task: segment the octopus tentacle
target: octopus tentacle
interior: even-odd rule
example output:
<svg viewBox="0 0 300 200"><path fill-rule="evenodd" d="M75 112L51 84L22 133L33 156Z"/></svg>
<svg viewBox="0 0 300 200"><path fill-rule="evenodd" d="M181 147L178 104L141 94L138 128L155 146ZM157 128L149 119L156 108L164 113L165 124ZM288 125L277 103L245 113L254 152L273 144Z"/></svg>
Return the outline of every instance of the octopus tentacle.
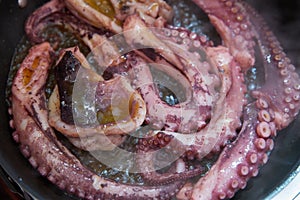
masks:
<svg viewBox="0 0 300 200"><path fill-rule="evenodd" d="M175 66L179 70L183 73L190 83L190 88L192 88L192 99L171 107L167 105L159 99L155 93L153 84L149 85L149 83L153 83L151 76L146 78L141 75L144 73L149 75L149 71L142 61L137 62L136 66L142 69L136 69L137 73L136 81L139 85L148 88L140 88L141 92L148 103L148 111L151 122L161 123L166 126L169 130L178 130L182 132L190 132L194 129L200 129L207 123L205 122L210 115L211 108L216 97L215 94L215 86L219 83L216 76L208 71L217 71L217 66L209 64L209 61L198 61L204 58L189 51L189 45L183 46L172 42L171 39L167 40L156 36L155 31L150 30L143 21L136 16L132 16L125 20L124 29L124 35L128 43L134 45L139 44L143 46L152 48L160 53L164 58ZM138 31L142 31L142 32L138 38L134 36ZM163 69L163 65L158 67ZM198 48L201 48L200 43ZM156 62L156 59L151 62ZM145 67L138 66L140 65L145 66Z"/></svg>
<svg viewBox="0 0 300 200"><path fill-rule="evenodd" d="M258 101L248 105L245 109L244 116L244 122L243 127L235 142L225 147L225 148L220 155L218 160L206 175L201 179L197 183L193 188L192 196L187 198L189 199L201 200L202 199L221 199L232 198L234 194L238 189L246 187L247 180L251 177L257 176L259 167L267 162L268 158L266 153L273 149L273 140L276 130L271 128L274 122L274 118L269 122L259 119L259 109L256 105L261 103ZM263 99L260 99L268 105L267 110L269 107L269 102ZM265 131L270 131L270 135L266 134ZM210 188L206 186L210 184ZM229 177L228 174L232 174Z"/></svg>
<svg viewBox="0 0 300 200"><path fill-rule="evenodd" d="M215 26L221 37L224 43L230 50L230 51L240 65L245 71L254 64L254 48L255 43L253 41L254 33L250 22L249 17L243 5L240 1L236 0L217 0L213 1L209 0L193 0L194 4L195 3L207 13L210 19L211 23Z"/></svg>
<svg viewBox="0 0 300 200"><path fill-rule="evenodd" d="M89 44L88 42L91 38L93 34L97 33L103 35L106 33L102 29L96 28L84 22L79 20L74 16L69 13L69 11L64 11L65 5L63 1L57 0L52 0L41 7L36 10L32 15L30 15L26 22L25 26L25 30L26 34L30 41L36 43L40 43L46 40L42 34L45 28L51 25L60 25L65 26L70 29L81 37L83 41L87 42L87 46Z"/></svg>
<svg viewBox="0 0 300 200"><path fill-rule="evenodd" d="M149 67L147 65L141 58L136 57L135 62L131 62L133 70L136 72L135 75L136 76L134 84L138 87L140 92L147 103L147 111L148 117L147 121L152 124L159 129L164 127L169 130L180 130L183 132L191 132L191 129L196 129L205 125L205 121L209 113L209 109L204 106L199 108L188 102L183 102L173 106L168 106L165 102L161 100L156 91ZM199 116L196 119L192 116ZM186 130L187 125L190 129ZM207 110L207 112L204 111Z"/></svg>
<svg viewBox="0 0 300 200"><path fill-rule="evenodd" d="M184 148L182 152L178 149L181 142L173 140L174 136L172 135L164 134L164 132L159 132L151 137L147 137L139 140L138 150L136 156L136 161L138 166L142 171L142 175L145 180L149 183L156 185L161 185L170 183L176 181L180 180L184 180L200 175L203 171L203 167L197 167L192 169L188 169L184 161L180 158L175 161L173 166L164 173L159 173L156 171L165 167L164 165L168 164L174 161L167 159L158 159L157 157L159 154L159 150L163 148L167 152L173 154L177 157L184 153ZM154 163L156 163L159 162L159 163L156 167ZM176 148L176 151L172 150ZM179 153L180 155L176 155ZM148 134L151 135L151 133Z"/></svg>
<svg viewBox="0 0 300 200"><path fill-rule="evenodd" d="M253 8L245 4L244 8L245 7L252 23L256 28L256 35L264 63L265 77L265 81L264 85L255 92L255 96L267 96L272 103L276 118L276 124L277 128L281 129L287 126L295 117L299 113L300 99L300 82L299 75L295 71L295 66L291 62L284 52L279 42L264 20L257 13Z"/></svg>
<svg viewBox="0 0 300 200"><path fill-rule="evenodd" d="M178 188L182 185L179 181L162 187L152 186L137 186L120 184L101 177L86 169L75 156L71 154L69 150L58 141L47 120L48 113L45 99L44 86L47 76L47 71L50 65L52 51L49 43L43 43L33 47L21 65L14 80L12 89L13 93L12 98L12 105L13 113L19 113L14 116L14 123L16 126L15 138L20 142L20 148L22 152L29 160L32 165L42 174L59 187L77 195L82 198L91 199L168 199L177 192Z"/></svg>
<svg viewBox="0 0 300 200"><path fill-rule="evenodd" d="M186 135L169 131L153 131L154 135L161 132L172 136L180 142L184 147L186 151L190 150L196 152L198 159L203 158L213 150L215 152L219 152L228 141L236 136L236 131L241 125L240 118L242 114L245 101L244 95L246 90L241 73L240 68L236 66L232 58L224 47L220 47L209 50L208 54L223 73L220 73L222 82L220 91L220 95L216 103L213 111L211 120L205 128L195 133Z"/></svg>
<svg viewBox="0 0 300 200"><path fill-rule="evenodd" d="M257 101L248 105L244 110L244 122L243 127L238 137L235 142L227 146L221 154L218 160L208 174L194 186L191 199L201 199L220 198L218 199L232 198L237 189L246 187L246 183L249 178L258 174L258 168L268 161L268 157L267 152L272 150L274 145L273 139L276 135L276 131L286 127L294 118L299 111L299 105L298 101L287 101L286 91L293 92L297 96L298 92L289 87L289 83L295 88L299 83L299 76L295 73L295 69L290 63L289 59L285 56L279 43L276 38L262 19L250 6L244 4L244 8L246 8L253 26L256 26L256 35L264 62L265 76L265 84L253 92L253 97L257 98ZM285 76L291 76L287 86ZM212 187L203 187L209 182ZM224 174L232 174L230 176ZM218 172L218 175L214 175Z"/></svg>
<svg viewBox="0 0 300 200"><path fill-rule="evenodd" d="M30 16L26 24L26 33L31 42L39 42L46 41L42 34L46 27L52 25L56 25L63 26L79 36L86 46L87 45L93 54L94 59L96 60L99 67L105 67L113 65L117 65L123 62L116 47L113 43L108 41L106 35L110 35L110 33L104 31L104 30L92 27L92 26L79 20L68 12L66 11L62 11L62 9L52 10L43 15L43 11L47 9L48 5L46 4L35 11L35 16ZM60 8L63 8L64 5L60 4Z"/></svg>
<svg viewBox="0 0 300 200"><path fill-rule="evenodd" d="M138 159L141 167L150 171L154 177L158 176L150 161L154 161L155 152L149 154L148 150L152 145L156 143L164 146L168 144L168 148L173 149L178 153L184 154L186 152L191 152L195 155L190 158L196 158L201 159L211 153L218 153L228 141L236 136L236 130L241 126L240 117L242 114L243 108L245 101L244 94L246 89L241 75L240 68L236 66L232 59L228 54L226 48L219 47L207 51L213 51L208 53L209 56L214 57L212 60L217 63L222 72L222 87L220 90L221 95L220 95L213 112L211 121L209 123L204 129L194 134L188 134L188 135L167 131L153 131L154 136L150 137L150 142L149 139L140 139L140 148L147 153ZM199 172L198 168L180 173L181 177L175 174L171 177L168 173L164 174L160 174L161 178L156 180L160 181L180 180L191 175L195 175ZM173 144L169 144L170 140L165 141L165 137L171 137ZM149 177L147 176L151 173L145 172L144 176ZM152 139L152 137L160 139L158 140ZM159 135L166 135L163 137L159 137ZM224 60L223 58L228 58L228 60ZM155 183L155 180L150 180Z"/></svg>
<svg viewBox="0 0 300 200"><path fill-rule="evenodd" d="M123 26L124 33L123 33L127 43L134 45L134 44L141 45L147 48L152 48L175 66L180 70L183 70L184 66L168 45L167 45L153 34L142 19L140 19L137 15L133 15L126 18L126 19Z"/></svg>
<svg viewBox="0 0 300 200"><path fill-rule="evenodd" d="M33 12L27 20L25 26L25 31L30 40L36 43L38 43L42 42L41 38L40 37L40 30L44 28L45 28L45 24L41 23L45 18L51 14L59 11L63 9L64 8L64 4L60 1L62 0L52 0ZM43 24L42 28L41 29L41 24Z"/></svg>
<svg viewBox="0 0 300 200"><path fill-rule="evenodd" d="M200 167L195 168L190 170L186 168L184 161L180 159L176 160L174 168L176 169L172 170L168 170L167 172L162 173L158 173L156 170L153 162L155 159L156 152L151 152L147 151L146 153L142 151L143 152L138 152L136 156L136 160L139 168L143 170L142 175L145 180L152 185L162 185L169 184L175 181L183 181L201 174L204 170Z"/></svg>

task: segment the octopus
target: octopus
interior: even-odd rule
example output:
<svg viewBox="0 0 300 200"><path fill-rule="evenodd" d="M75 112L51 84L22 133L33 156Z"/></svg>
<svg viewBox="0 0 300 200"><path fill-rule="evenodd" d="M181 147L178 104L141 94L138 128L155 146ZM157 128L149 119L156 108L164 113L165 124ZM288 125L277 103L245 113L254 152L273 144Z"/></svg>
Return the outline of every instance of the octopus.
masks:
<svg viewBox="0 0 300 200"><path fill-rule="evenodd" d="M249 179L258 175L260 167L267 163L269 154L273 148L277 132L288 126L296 117L300 108L300 80L293 64L264 20L252 7L245 2L237 0L192 0L193 4L205 13L222 40L219 45L206 35L193 32L185 27L172 26L172 20L175 14L168 2L161 0L103 0L99 1L85 0L51 0L31 14L25 23L25 32L32 46L15 75L11 89L11 108L12 118L10 125L14 129L13 138L19 145L22 153L39 173L61 189L82 199L188 199L199 200L232 198L238 190L245 188ZM119 148L129 135L138 139L133 151L135 159L136 171L145 179L145 184L128 184L115 181L97 174L87 167L59 140L59 134L64 136L75 147L89 152L100 151L108 152ZM42 31L53 25L62 25L80 38L90 51L88 56L83 54L78 46L59 49L59 42L45 36ZM254 89L247 88L246 73L257 64L264 75L260 84ZM46 86L51 69L55 79L55 85L51 92L50 98L46 96ZM164 95L160 87L168 87L172 88L168 95ZM203 161L210 160L212 166L207 170L203 165ZM159 79L159 74L165 74Z"/></svg>

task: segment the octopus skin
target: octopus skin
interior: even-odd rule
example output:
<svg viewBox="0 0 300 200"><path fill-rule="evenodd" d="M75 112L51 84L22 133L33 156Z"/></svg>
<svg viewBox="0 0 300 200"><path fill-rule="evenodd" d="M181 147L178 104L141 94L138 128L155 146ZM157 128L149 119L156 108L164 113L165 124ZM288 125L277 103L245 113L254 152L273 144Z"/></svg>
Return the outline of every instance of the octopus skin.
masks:
<svg viewBox="0 0 300 200"><path fill-rule="evenodd" d="M93 10L82 0L52 0L33 13L26 24L25 29L30 40L38 45L33 46L14 79L12 90L12 103L13 125L16 129L12 136L20 145L21 152L37 170L60 188L85 199L171 199L175 196L179 199L225 199L232 198L237 190L245 188L248 180L258 175L260 167L268 162L268 153L274 148L274 140L278 131L288 126L298 114L300 107L300 81L299 76L274 35L260 16L248 4L238 0L193 0L194 3L206 13L222 39L222 45L215 46L203 36L198 36L183 28L173 27L165 23L171 19L171 8L161 0L140 2L129 8L128 13L118 10L118 1L111 2L116 10L116 17L123 22L122 26ZM42 30L50 24L65 24L80 35L82 39L93 52L102 56L97 62L104 62L113 67L123 63L122 59L115 61L114 58L119 56L114 44L109 42L101 49L96 48L100 44L108 41L106 37L124 30L137 32L143 30L142 35L124 34L128 44L133 46L137 44L154 47L155 56L148 54L141 50L137 50L128 56L125 62L129 67L126 78L132 78L131 84L139 92L146 104L147 116L145 122L156 125L156 130L149 131L146 138L140 139L137 148L137 163L140 169L145 169L143 176L150 186L137 186L118 183L101 177L90 171L59 142L49 122L47 106L44 91L48 70L54 56L53 50L41 35ZM158 97L147 61L165 65L164 71L172 76L183 74L185 78L180 83L189 84L186 88L197 89L198 79L192 79L198 76L207 81L200 91L187 92L187 101L184 106L189 105L189 100L198 100L196 118L186 117L186 123L181 128L176 106L169 106ZM260 52L265 74L265 82L253 91L249 91L253 100L245 98L246 89L243 76L255 63L254 48L256 44ZM159 174L154 167L154 160L156 150L167 147L167 151L181 155L166 173ZM194 183L185 180L199 175L202 171L202 166L188 169L186 160L199 160L217 154L218 158L210 170ZM191 56L190 48L201 50L209 60L205 69L199 67L204 65L195 58L196 67L187 67ZM161 105L170 112L176 113L172 119L157 110L156 105ZM154 2L163 8L160 13L154 6L150 13L145 8ZM84 149L86 145L80 143L73 134L69 141ZM86 140L87 145L103 142L103 138L94 138ZM200 104L202 95L207 97L204 102L210 109L204 109ZM148 27L164 28L162 32ZM138 88L146 82L148 87ZM109 55L105 55L105 49L109 49ZM107 150L111 149L111 145L107 142ZM55 116L61 115L57 109ZM76 21L77 17L85 22ZM87 9L81 9L83 3ZM112 77L122 75L115 73ZM217 91L214 86L220 86ZM121 143L118 137L116 143ZM58 95L55 100L58 104Z"/></svg>
<svg viewBox="0 0 300 200"><path fill-rule="evenodd" d="M12 107L13 113L19 113L14 115L14 124L16 128L14 135L15 140L19 142L21 151L33 166L44 176L59 187L77 195L82 198L89 199L166 199L175 194L182 183L178 182L162 187L153 186L151 187L126 185L107 180L95 174L88 170L80 163L78 159L71 154L68 149L61 144L57 139L47 120L48 114L45 98L45 94L43 89L47 76L47 71L50 65L52 51L49 43L42 43L32 48L20 67L14 80L12 89L13 93L12 100ZM38 65L33 63L38 61Z"/></svg>
<svg viewBox="0 0 300 200"><path fill-rule="evenodd" d="M276 134L274 121L266 109L264 112L265 119L261 119L258 117L259 113L259 106L267 107L270 113L273 110L268 106L268 102L261 99L256 102L248 105L245 109L244 116L245 121L236 141L226 147L219 156L218 160L205 176L194 185L192 189L191 196L179 199L195 199L199 200L210 199L221 199L232 198L235 193L238 189L242 189L246 187L246 184L249 178L257 176L259 167L268 161L268 157L267 152L273 149L274 143L273 138ZM208 184L211 187L207 187Z"/></svg>
<svg viewBox="0 0 300 200"><path fill-rule="evenodd" d="M224 45L228 47L238 63L240 64L240 67L245 68L245 70L254 65L255 61L254 57L254 49L255 43L253 40L255 34L254 31L255 27L253 27L250 21L249 16L246 10L243 2L238 0L217 0L213 1L207 0L191 0L198 6L203 9L210 19L211 23L215 26L223 41Z"/></svg>
<svg viewBox="0 0 300 200"><path fill-rule="evenodd" d="M237 190L241 188L245 188L247 182L250 177L257 176L259 167L268 161L268 152L272 150L274 146L274 139L277 131L287 126L295 117L299 111L299 101L298 97L299 93L299 77L290 61L284 53L280 44L263 20L250 6L244 4L244 7L250 17L251 23L257 28L256 35L264 62L265 76L265 84L256 91L253 92L253 97L257 99L255 103L249 103L244 110L244 120L243 127L238 137L234 143L226 147L221 154L217 162L204 178L199 180L193 187L192 192L188 190L181 190L189 196L180 199L221 199L232 198ZM210 187L205 187L205 185L210 185ZM269 55L272 59L270 62Z"/></svg>

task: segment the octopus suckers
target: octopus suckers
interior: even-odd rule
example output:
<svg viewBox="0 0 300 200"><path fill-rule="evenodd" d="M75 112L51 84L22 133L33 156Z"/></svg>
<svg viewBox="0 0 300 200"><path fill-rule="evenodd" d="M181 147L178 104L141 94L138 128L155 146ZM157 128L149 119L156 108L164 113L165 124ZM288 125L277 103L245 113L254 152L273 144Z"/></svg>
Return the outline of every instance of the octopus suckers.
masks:
<svg viewBox="0 0 300 200"><path fill-rule="evenodd" d="M230 1L226 1L225 4L227 7L232 7L233 5L234 4Z"/></svg>
<svg viewBox="0 0 300 200"><path fill-rule="evenodd" d="M292 110L293 110L297 107L293 104L289 104L289 108Z"/></svg>
<svg viewBox="0 0 300 200"><path fill-rule="evenodd" d="M238 188L239 184L238 180L237 179L233 179L231 183L231 187L234 189Z"/></svg>
<svg viewBox="0 0 300 200"><path fill-rule="evenodd" d="M251 164L256 164L258 159L258 157L256 153L251 153L249 157L249 160Z"/></svg>
<svg viewBox="0 0 300 200"><path fill-rule="evenodd" d="M279 61L281 62L278 62L277 67L280 69L284 68L286 65L283 61Z"/></svg>
<svg viewBox="0 0 300 200"><path fill-rule="evenodd" d="M291 83L290 79L284 79L283 81L284 85L286 85L287 86L291 84Z"/></svg>
<svg viewBox="0 0 300 200"><path fill-rule="evenodd" d="M13 138L18 144L20 141L19 135L17 131L14 131L12 135L13 135Z"/></svg>
<svg viewBox="0 0 300 200"><path fill-rule="evenodd" d="M268 123L266 122L262 122L258 124L257 129L257 135L260 137L266 138L270 137L271 133L271 129Z"/></svg>
<svg viewBox="0 0 300 200"><path fill-rule="evenodd" d="M66 188L66 182L64 180L61 180L60 182L59 180L58 187L63 190Z"/></svg>
<svg viewBox="0 0 300 200"><path fill-rule="evenodd" d="M177 30L173 30L172 29L171 34L173 37L177 37L179 33Z"/></svg>
<svg viewBox="0 0 300 200"><path fill-rule="evenodd" d="M180 32L179 36L183 39L187 37L187 32Z"/></svg>
<svg viewBox="0 0 300 200"><path fill-rule="evenodd" d="M248 25L246 24L241 24L240 26L242 30L246 31L248 29Z"/></svg>
<svg viewBox="0 0 300 200"><path fill-rule="evenodd" d="M20 145L20 149L23 155L27 158L29 158L31 155L30 149L28 145Z"/></svg>
<svg viewBox="0 0 300 200"><path fill-rule="evenodd" d="M274 142L273 139L268 139L267 141L268 147L270 151L273 150L274 146Z"/></svg>
<svg viewBox="0 0 300 200"><path fill-rule="evenodd" d="M71 184L71 185L68 186L67 189L70 193L75 193L76 189L76 187L75 186Z"/></svg>
<svg viewBox="0 0 300 200"><path fill-rule="evenodd" d="M249 167L245 165L241 164L240 164L239 168L239 172L241 176L247 176L249 173Z"/></svg>
<svg viewBox="0 0 300 200"><path fill-rule="evenodd" d="M236 20L240 22L244 20L244 16L242 14L238 14L236 17Z"/></svg>
<svg viewBox="0 0 300 200"><path fill-rule="evenodd" d="M281 49L277 48L274 48L272 52L275 54L277 54L281 53Z"/></svg>
<svg viewBox="0 0 300 200"><path fill-rule="evenodd" d="M269 112L266 110L261 110L258 115L260 121L270 122L271 121L271 117Z"/></svg>
<svg viewBox="0 0 300 200"><path fill-rule="evenodd" d="M295 101L299 101L300 97L300 95L298 94L294 94L293 98Z"/></svg>
<svg viewBox="0 0 300 200"><path fill-rule="evenodd" d="M285 89L285 93L287 94L291 94L292 92L292 88L288 87Z"/></svg>
<svg viewBox="0 0 300 200"><path fill-rule="evenodd" d="M262 138L257 138L255 141L255 143L256 147L260 150L264 150L266 147L266 141Z"/></svg>
<svg viewBox="0 0 300 200"><path fill-rule="evenodd" d="M267 101L261 98L257 100L257 107L261 109L267 109L269 106Z"/></svg>
<svg viewBox="0 0 300 200"><path fill-rule="evenodd" d="M294 87L294 89L300 91L300 84L296 84Z"/></svg>
<svg viewBox="0 0 300 200"><path fill-rule="evenodd" d="M15 129L14 122L12 118L9 122L9 124L12 129Z"/></svg>
<svg viewBox="0 0 300 200"><path fill-rule="evenodd" d="M164 32L165 36L170 37L171 35L171 31L168 29L164 29Z"/></svg>
<svg viewBox="0 0 300 200"><path fill-rule="evenodd" d="M268 156L265 152L262 157L262 161L265 165L266 164L268 160Z"/></svg>
<svg viewBox="0 0 300 200"><path fill-rule="evenodd" d="M54 176L56 175L54 175L50 173L49 175L48 173L48 180L53 183L56 183L57 181L56 177Z"/></svg>
<svg viewBox="0 0 300 200"><path fill-rule="evenodd" d="M234 196L234 192L230 190L228 190L227 193L228 198L230 198L230 199Z"/></svg>
<svg viewBox="0 0 300 200"><path fill-rule="evenodd" d="M218 196L220 200L222 200L226 198L226 193L225 192L221 192Z"/></svg>
<svg viewBox="0 0 300 200"><path fill-rule="evenodd" d="M274 58L275 60L276 61L281 61L283 57L281 54L277 54L277 56L276 54Z"/></svg>
<svg viewBox="0 0 300 200"><path fill-rule="evenodd" d="M247 184L247 182L243 181L242 180L240 185L242 186L239 188L243 189L246 188Z"/></svg>
<svg viewBox="0 0 300 200"><path fill-rule="evenodd" d="M197 34L193 32L189 34L191 35L189 36L191 40L195 40L197 38Z"/></svg>
<svg viewBox="0 0 300 200"><path fill-rule="evenodd" d="M191 43L190 39L186 38L184 38L182 42L184 43L182 44L189 45Z"/></svg>
<svg viewBox="0 0 300 200"><path fill-rule="evenodd" d="M286 114L290 112L290 109L288 108L284 108L284 111Z"/></svg>
<svg viewBox="0 0 300 200"><path fill-rule="evenodd" d="M33 157L31 157L28 159L31 164L34 168L37 168L38 164L35 158Z"/></svg>
<svg viewBox="0 0 300 200"><path fill-rule="evenodd" d="M231 10L231 12L234 14L238 13L239 11L238 7L234 6L236 7L232 7Z"/></svg>
<svg viewBox="0 0 300 200"><path fill-rule="evenodd" d="M200 41L196 40L193 42L194 47L198 48L202 46L201 45Z"/></svg>
<svg viewBox="0 0 300 200"><path fill-rule="evenodd" d="M288 74L288 70L286 69L284 69L280 71L280 74L283 76L287 76Z"/></svg>
<svg viewBox="0 0 300 200"><path fill-rule="evenodd" d="M237 34L241 33L240 32L240 30L241 29L238 28L234 29L234 33Z"/></svg>
<svg viewBox="0 0 300 200"><path fill-rule="evenodd" d="M285 100L286 103L291 103L292 102L292 98L290 97L286 97Z"/></svg>
<svg viewBox="0 0 300 200"><path fill-rule="evenodd" d="M255 169L252 170L252 176L255 177L258 175L259 171L256 167Z"/></svg>
<svg viewBox="0 0 300 200"><path fill-rule="evenodd" d="M49 171L47 168L48 167L40 166L39 165L38 170L42 176L48 176L46 175L50 172Z"/></svg>

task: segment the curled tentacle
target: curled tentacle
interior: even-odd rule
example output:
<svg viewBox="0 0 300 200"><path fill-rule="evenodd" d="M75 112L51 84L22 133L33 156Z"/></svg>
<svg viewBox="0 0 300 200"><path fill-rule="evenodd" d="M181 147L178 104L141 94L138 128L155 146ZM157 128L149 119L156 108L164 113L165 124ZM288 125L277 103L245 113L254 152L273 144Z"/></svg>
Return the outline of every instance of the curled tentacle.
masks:
<svg viewBox="0 0 300 200"><path fill-rule="evenodd" d="M139 168L142 172L143 178L149 183L156 185L161 185L170 183L179 180L183 181L201 174L203 171L203 167L196 167L192 169L187 169L185 162L181 158L177 158L172 167L165 172L162 173L156 172L173 162L171 158L158 158L162 148L169 153L175 153L175 157L179 157L178 153L184 153L184 151L180 152L180 151L176 145L180 144L175 141L171 141L173 138L173 136L162 133L164 132L160 132L151 137L145 138L139 140L138 151L136 155L136 161ZM172 150L177 147L176 151Z"/></svg>
<svg viewBox="0 0 300 200"><path fill-rule="evenodd" d="M208 54L213 62L217 65L221 72L222 86L220 89L220 94L218 99L212 112L212 117L208 125L198 132L191 134L183 134L170 131L154 131L154 133L158 133L162 132L173 137L178 140L181 145L178 146L174 145L175 148L179 148L179 146L184 146L185 151L192 150L190 151L196 152L198 159L201 159L212 151L219 152L225 144L236 136L236 131L241 125L240 118L242 114L245 101L244 97L245 91L245 87L239 67L235 65L234 61L225 48L220 47L217 49L212 49L208 50Z"/></svg>
<svg viewBox="0 0 300 200"><path fill-rule="evenodd" d="M245 188L249 178L257 176L259 167L267 162L268 158L266 153L272 149L273 138L276 133L275 129L270 130L271 134L267 137L261 137L263 131L265 131L265 128L259 128L263 122L263 124L267 123L266 129L271 129L272 124L274 121L267 122L259 120L259 108L257 107L257 103L252 103L245 108L244 117L244 122L243 127L235 142L225 147L225 148L220 155L218 160L206 175L201 179L197 183L193 188L192 196L187 199L198 199L196 200L205 199L221 199L232 198L236 191L241 188ZM211 187L206 187L208 183Z"/></svg>
<svg viewBox="0 0 300 200"><path fill-rule="evenodd" d="M230 50L230 51L240 65L245 71L254 65L254 47L255 43L253 41L254 33L252 29L251 22L249 21L249 17L243 5L240 1L236 0L225 0L227 1L219 0L212 1L210 0L192 0L207 13L212 23L220 34L222 39L224 43Z"/></svg>
<svg viewBox="0 0 300 200"><path fill-rule="evenodd" d="M166 125L166 129L174 131L189 132L199 129L206 125L206 121L210 115L212 104L213 106L216 96L215 88L219 82L217 76L213 72L218 70L216 65L210 65L210 61L193 52L189 52L189 43L185 46L176 44L172 39L164 40L156 36L154 32L145 25L142 20L136 16L132 16L126 20L124 27L124 35L128 43L132 45L141 45L145 48L151 48L160 53L165 59L171 63L186 77L190 84L184 88L192 89L192 93L191 95L193 98L173 106L169 106L165 103L161 101L156 93L148 67L141 59L137 60L135 64L133 64L136 71L136 81L137 87L141 87L140 90L147 103L150 124L151 123L159 124L162 126ZM169 72L172 72L167 68L170 64L166 63L156 67L163 68ZM147 58L153 61L148 64L155 63L160 59ZM203 54L207 53L202 48L200 43L198 47ZM149 74L144 78L142 74ZM166 29L161 32L172 30ZM136 34L140 36L135 37Z"/></svg>
<svg viewBox="0 0 300 200"><path fill-rule="evenodd" d="M175 170L169 170L168 172L160 173L156 172L155 167L153 167L154 154L156 153L152 153L148 152L147 151L146 156L143 154L136 154L138 155L138 164L140 169L144 169L142 175L145 180L152 185L162 185L171 183L177 181L184 181L190 178L192 178L199 175L203 172L203 168L199 167L192 169L185 169L185 167L182 168L180 165L185 166L184 161L180 161L180 159L178 159L174 165ZM140 159L139 157L140 155L141 157ZM144 161L147 160L148 162Z"/></svg>
<svg viewBox="0 0 300 200"><path fill-rule="evenodd" d="M25 31L30 40L36 43L38 43L42 42L42 39L40 37L40 30L44 28L45 28L46 24L42 23L43 20L53 13L57 12L63 9L64 7L64 3L60 0L52 0L45 4L30 15L30 16L27 20L25 26Z"/></svg>
<svg viewBox="0 0 300 200"><path fill-rule="evenodd" d="M295 66L291 62L284 52L279 42L266 23L262 18L262 17L257 14L255 10L248 5L245 4L244 8L245 7L252 23L254 27L256 27L255 35L258 41L258 43L264 63L265 77L265 81L264 85L255 92L255 96L267 97L272 103L272 109L274 110L276 119L276 126L281 129L287 126L295 117L299 113L300 99L300 82L299 75L295 71Z"/></svg>
<svg viewBox="0 0 300 200"><path fill-rule="evenodd" d="M52 182L71 193L75 194L82 198L91 199L97 198L104 199L168 199L177 191L181 184L179 181L162 187L153 186L149 187L145 186L137 186L120 184L101 177L93 173L83 166L75 156L71 154L69 150L58 141L47 120L48 113L45 98L44 88L51 59L51 46L47 43L43 43L33 47L23 62L14 80L12 90L12 107L14 115L14 123L16 127L15 139L16 137L20 143L20 148L22 152L30 161L32 165Z"/></svg>
<svg viewBox="0 0 300 200"><path fill-rule="evenodd" d="M57 0L52 0L41 7L36 10L32 15L30 15L26 22L25 27L25 31L27 36L31 42L38 43L45 42L48 38L44 38L43 32L46 28L52 25L57 25L64 26L82 38L82 40L88 44L88 42L95 33L103 35L105 34L104 30L93 27L88 24L84 22L79 20L74 16L70 14L68 10L64 10L65 6L64 2ZM60 41L55 41L58 42Z"/></svg>
<svg viewBox="0 0 300 200"><path fill-rule="evenodd" d="M158 128L166 127L166 129L171 130L179 130L183 132L191 132L196 129L205 125L205 121L210 113L210 109L206 106L201 106L194 103L192 99L189 101L180 103L176 105L171 106L161 100L156 90L156 86L154 84L149 67L141 58L136 57L132 67L135 72L135 79L134 83L139 90L147 104L147 113L148 117L147 122L152 124ZM162 66L157 66L165 68L166 65ZM193 92L191 96L196 96ZM199 116L196 118L193 116Z"/></svg>

